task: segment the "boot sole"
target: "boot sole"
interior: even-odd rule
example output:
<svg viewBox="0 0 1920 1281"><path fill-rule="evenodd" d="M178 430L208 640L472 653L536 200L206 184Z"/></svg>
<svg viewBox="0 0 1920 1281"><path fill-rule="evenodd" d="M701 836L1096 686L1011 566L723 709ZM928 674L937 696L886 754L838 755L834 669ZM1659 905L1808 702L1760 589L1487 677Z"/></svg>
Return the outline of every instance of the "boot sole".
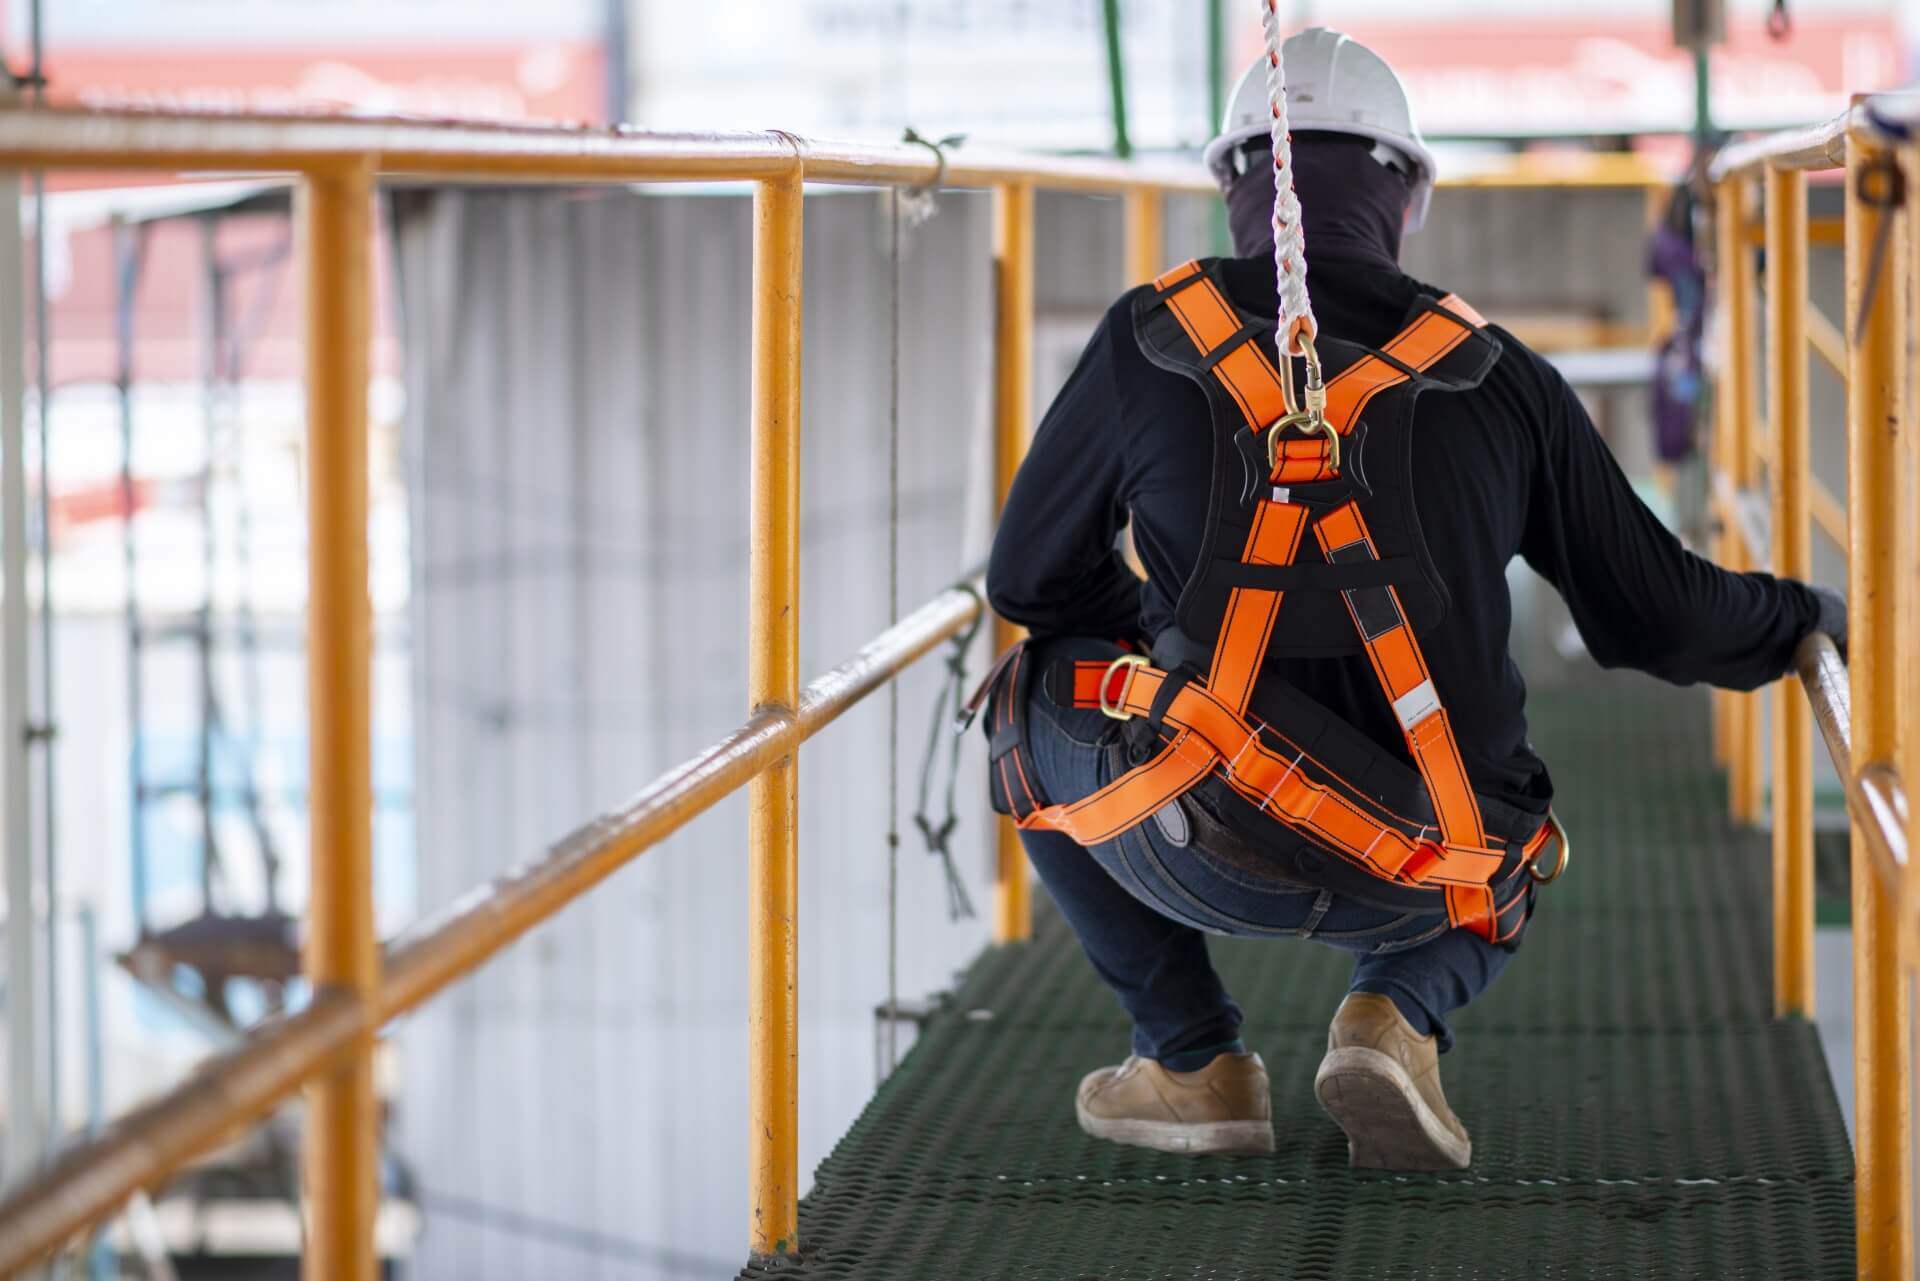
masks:
<svg viewBox="0 0 1920 1281"><path fill-rule="evenodd" d="M1276 1149L1271 1121L1235 1121L1204 1123L1190 1123L1099 1117L1091 1115L1077 1099L1076 1112L1080 1128L1092 1137L1176 1154L1251 1155L1271 1154Z"/></svg>
<svg viewBox="0 0 1920 1281"><path fill-rule="evenodd" d="M1322 1107L1348 1136L1351 1167L1401 1171L1436 1171L1468 1168L1472 1143L1455 1135L1423 1100L1408 1073L1397 1060L1379 1051L1361 1046L1330 1050L1315 1077L1315 1093Z"/></svg>

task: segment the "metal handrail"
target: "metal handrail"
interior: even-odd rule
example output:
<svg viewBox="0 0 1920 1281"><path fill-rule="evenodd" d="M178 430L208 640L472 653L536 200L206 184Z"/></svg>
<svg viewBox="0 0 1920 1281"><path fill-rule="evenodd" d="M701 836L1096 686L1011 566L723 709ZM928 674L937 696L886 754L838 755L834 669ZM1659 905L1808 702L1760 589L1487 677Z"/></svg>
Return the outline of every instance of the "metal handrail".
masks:
<svg viewBox="0 0 1920 1281"><path fill-rule="evenodd" d="M1849 670L1830 637L1815 632L1803 640L1796 653L1795 667L1836 771L1846 783L1846 796L1850 814L1865 837L1878 876L1888 885L1897 889L1911 862L1907 834L1910 819L1908 798L1896 770L1886 762L1870 763L1855 773L1852 760Z"/></svg>
<svg viewBox="0 0 1920 1281"><path fill-rule="evenodd" d="M1849 676L1847 667L1832 639L1823 633L1815 632L1804 638L1796 650L1795 671L1803 686L1812 710L1814 721L1824 740L1835 769L1844 780L1852 778L1851 715Z"/></svg>
<svg viewBox="0 0 1920 1281"><path fill-rule="evenodd" d="M965 629L983 608L975 581L939 594L803 689L797 712L764 709L719 741L656 778L622 807L601 815L551 845L545 855L502 875L435 918L410 929L387 948L382 984L372 1008L340 989L323 990L301 1011L264 1022L232 1049L208 1059L180 1084L119 1119L100 1135L75 1146L0 1203L0 1276L11 1276L40 1261L86 1227L113 1213L135 1192L170 1173L266 1113L387 1021L417 1006L746 783L935 647Z"/></svg>
<svg viewBox="0 0 1920 1281"><path fill-rule="evenodd" d="M1764 163L1785 169L1824 170L1845 165L1847 132L1865 119L1857 104L1832 119L1815 125L1763 135L1729 145L1721 150L1709 167L1708 176L1715 183Z"/></svg>
<svg viewBox="0 0 1920 1281"><path fill-rule="evenodd" d="M1724 341L1713 493L1722 521L1718 554L1738 569L1769 563L1759 543L1771 532L1773 571L1793 578L1809 576L1809 524L1844 535L1854 661L1844 663L1829 638L1811 637L1798 648L1795 666L1807 699L1786 687L1774 691L1772 807L1775 1007L1779 1014L1811 1017L1814 1002L1812 800L1809 710L1843 783L1852 829L1853 1070L1856 1083L1855 1204L1858 1276L1905 1275L1912 1250L1910 1104L1912 1061L1907 1012L1917 897L1907 882L1916 827L1900 772L1920 761L1902 740L1902 677L1919 661L1894 583L1912 576L1920 550L1906 530L1915 411L1900 389L1907 370L1901 316L1920 287L1920 272L1884 272L1882 255L1909 217L1892 195L1900 186L1863 181L1874 170L1920 171L1920 150L1906 121L1920 123L1920 94L1856 97L1850 110L1822 125L1751 140L1726 149L1709 171L1717 184L1718 262ZM1844 230L1847 330L1829 323L1808 305L1807 170L1846 167ZM1847 391L1848 497L1844 506L1812 478L1808 446L1808 346L1838 373ZM1730 810L1737 822L1759 821L1765 735L1756 698L1725 693L1715 697L1716 743L1728 768ZM1766 344L1770 498L1764 522L1749 522L1741 488L1752 484L1757 338ZM1769 283L1764 332L1755 334L1754 241L1745 234L1755 187L1760 188Z"/></svg>
<svg viewBox="0 0 1920 1281"><path fill-rule="evenodd" d="M1765 163L1782 169L1816 171L1838 168L1846 164L1848 132L1865 129L1881 135L1883 122L1898 122L1907 127L1920 122L1920 92L1902 90L1860 96L1851 107L1830 120L1810 126L1762 135L1723 147L1709 167L1708 178L1715 183Z"/></svg>
<svg viewBox="0 0 1920 1281"><path fill-rule="evenodd" d="M95 167L175 170L183 167L309 172L370 162L378 175L557 182L686 182L770 179L800 171L808 181L877 186L939 184L949 187L987 187L1020 182L1059 191L1116 192L1144 189L1213 195L1218 186L1199 164L1033 155L969 146L952 152L942 163L928 147L804 138L784 132L653 132L622 127L491 124L403 117L353 117L194 112L170 113L24 106L0 108L0 162L25 167Z"/></svg>
<svg viewBox="0 0 1920 1281"><path fill-rule="evenodd" d="M1896 769L1888 763L1880 762L1863 767L1848 790L1849 808L1867 839L1867 846L1882 881L1897 891L1908 871L1910 851L1905 837L1910 821L1909 802Z"/></svg>

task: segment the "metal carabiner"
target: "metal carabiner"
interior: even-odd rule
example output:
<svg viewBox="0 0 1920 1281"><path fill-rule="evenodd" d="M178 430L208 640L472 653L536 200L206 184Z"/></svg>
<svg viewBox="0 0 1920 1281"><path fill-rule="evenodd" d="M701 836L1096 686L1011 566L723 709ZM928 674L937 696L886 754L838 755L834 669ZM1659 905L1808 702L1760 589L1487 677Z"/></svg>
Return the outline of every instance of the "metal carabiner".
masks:
<svg viewBox="0 0 1920 1281"><path fill-rule="evenodd" d="M1269 474L1278 467L1281 432L1293 428L1324 435L1329 445L1329 464L1332 470L1339 471L1341 459L1341 444L1339 436L1325 416L1326 392L1320 359L1312 339L1303 329L1296 336L1307 367L1306 385L1303 393L1296 385L1291 356L1284 348L1279 352L1285 403L1304 407L1285 414L1268 429Z"/></svg>

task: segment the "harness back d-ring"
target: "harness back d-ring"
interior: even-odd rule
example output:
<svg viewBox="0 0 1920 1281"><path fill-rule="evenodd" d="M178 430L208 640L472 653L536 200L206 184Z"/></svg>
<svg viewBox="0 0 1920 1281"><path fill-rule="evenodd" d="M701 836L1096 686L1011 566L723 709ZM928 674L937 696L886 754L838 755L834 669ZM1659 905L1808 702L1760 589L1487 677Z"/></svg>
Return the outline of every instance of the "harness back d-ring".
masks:
<svg viewBox="0 0 1920 1281"><path fill-rule="evenodd" d="M1323 434L1328 442L1328 467L1337 473L1341 462L1341 441L1338 433L1323 414L1310 411L1297 411L1283 416L1268 429L1268 456L1270 473L1278 467L1282 431L1298 428L1306 432Z"/></svg>

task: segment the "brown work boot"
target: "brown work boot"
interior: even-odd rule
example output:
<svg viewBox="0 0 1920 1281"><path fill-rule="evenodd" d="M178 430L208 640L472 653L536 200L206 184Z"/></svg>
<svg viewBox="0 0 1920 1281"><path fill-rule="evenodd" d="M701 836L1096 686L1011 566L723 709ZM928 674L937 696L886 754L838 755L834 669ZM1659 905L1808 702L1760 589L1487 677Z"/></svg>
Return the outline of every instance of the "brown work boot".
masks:
<svg viewBox="0 0 1920 1281"><path fill-rule="evenodd" d="M1264 1154L1274 1150L1269 1079L1263 1063L1256 1053L1222 1053L1205 1067L1186 1073L1170 1071L1154 1060L1133 1056L1118 1066L1099 1069L1083 1078L1076 1095L1076 1112L1081 1129L1093 1137L1175 1153Z"/></svg>
<svg viewBox="0 0 1920 1281"><path fill-rule="evenodd" d="M1328 1051L1315 1078L1315 1092L1322 1106L1349 1137L1350 1164L1356 1168L1427 1171L1467 1168L1471 1155L1471 1137L1445 1101L1440 1081L1436 1035L1419 1036L1386 995L1353 992L1343 1001L1330 1027Z"/></svg>

